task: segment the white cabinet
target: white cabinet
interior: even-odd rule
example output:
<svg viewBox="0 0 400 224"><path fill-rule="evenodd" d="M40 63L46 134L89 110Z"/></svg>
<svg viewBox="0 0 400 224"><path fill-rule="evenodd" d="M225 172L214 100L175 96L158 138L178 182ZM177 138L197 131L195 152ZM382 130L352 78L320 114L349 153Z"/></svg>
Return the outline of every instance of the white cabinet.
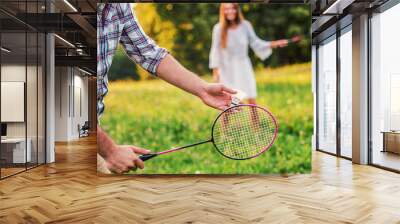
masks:
<svg viewBox="0 0 400 224"><path fill-rule="evenodd" d="M20 163L31 162L32 160L32 152L31 154L32 143L31 139L28 138L26 142L24 138L8 138L10 139L5 139L1 140L2 147L6 147L7 149L6 150L11 152L10 154L10 158L12 153L12 163ZM27 143L26 152L25 149L25 144Z"/></svg>

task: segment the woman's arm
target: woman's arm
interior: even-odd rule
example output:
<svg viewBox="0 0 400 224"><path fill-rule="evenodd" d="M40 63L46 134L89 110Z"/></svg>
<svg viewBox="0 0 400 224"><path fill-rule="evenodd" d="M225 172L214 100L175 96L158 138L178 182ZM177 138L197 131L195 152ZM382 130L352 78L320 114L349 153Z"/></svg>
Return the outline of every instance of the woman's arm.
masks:
<svg viewBox="0 0 400 224"><path fill-rule="evenodd" d="M288 40L286 39L281 39L279 40L271 41L270 44L271 48L277 48L286 47L288 44Z"/></svg>
<svg viewBox="0 0 400 224"><path fill-rule="evenodd" d="M212 36L212 40L211 47L209 55L209 68L212 69L213 74L213 78L214 82L219 82L219 71L218 67L220 66L221 55L220 54L220 31L219 24L217 24L213 27Z"/></svg>
<svg viewBox="0 0 400 224"><path fill-rule="evenodd" d="M269 41L265 41L259 38L256 34L254 30L252 25L248 21L244 21L245 25L246 26L249 39L250 46L257 56L262 60L264 60L269 57L272 53L272 49L286 46L288 43L288 41L283 39L284 40Z"/></svg>
<svg viewBox="0 0 400 224"><path fill-rule="evenodd" d="M214 82L219 83L220 82L219 69L217 68L213 68L215 69L212 69L213 74L213 78Z"/></svg>

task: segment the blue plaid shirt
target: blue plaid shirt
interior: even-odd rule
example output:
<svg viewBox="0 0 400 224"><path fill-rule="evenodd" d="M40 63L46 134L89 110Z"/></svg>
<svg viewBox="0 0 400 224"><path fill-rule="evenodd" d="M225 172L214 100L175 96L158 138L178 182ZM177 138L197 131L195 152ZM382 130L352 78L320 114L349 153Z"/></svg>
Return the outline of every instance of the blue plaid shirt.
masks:
<svg viewBox="0 0 400 224"><path fill-rule="evenodd" d="M130 3L102 3L97 5L97 114L99 119L104 110L104 103L103 99L108 91L108 81L107 74L111 66L113 56L116 51L119 42L124 48L128 57L152 74L155 75L157 68L161 61L168 53L165 49L157 46L152 39L147 36L142 29L139 24L136 17L133 12Z"/></svg>

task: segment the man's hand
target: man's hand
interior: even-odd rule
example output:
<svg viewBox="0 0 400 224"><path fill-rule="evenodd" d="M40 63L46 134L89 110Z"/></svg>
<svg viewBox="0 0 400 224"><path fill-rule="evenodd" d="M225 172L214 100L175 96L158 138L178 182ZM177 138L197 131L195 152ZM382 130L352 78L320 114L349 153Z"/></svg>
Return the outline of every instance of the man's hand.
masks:
<svg viewBox="0 0 400 224"><path fill-rule="evenodd" d="M231 103L231 98L232 100L231 94L235 94L237 92L233 90L224 86L224 85L218 83L208 84L208 83L203 86L202 91L200 91L198 96L199 96L202 101L207 105L214 108L221 110L223 110L229 107Z"/></svg>
<svg viewBox="0 0 400 224"><path fill-rule="evenodd" d="M97 125L97 132L98 152L103 159L105 164L106 168L113 172L120 173L127 171L132 168L137 167L143 169L145 164L138 158L137 154L147 154L151 151L134 146L130 146L120 145L115 144L113 140Z"/></svg>
<svg viewBox="0 0 400 224"><path fill-rule="evenodd" d="M122 173L127 171L135 167L142 169L144 168L144 162L139 159L137 155L138 154L147 154L151 151L144 149L135 146L115 145L105 157L106 165L109 170L118 173Z"/></svg>

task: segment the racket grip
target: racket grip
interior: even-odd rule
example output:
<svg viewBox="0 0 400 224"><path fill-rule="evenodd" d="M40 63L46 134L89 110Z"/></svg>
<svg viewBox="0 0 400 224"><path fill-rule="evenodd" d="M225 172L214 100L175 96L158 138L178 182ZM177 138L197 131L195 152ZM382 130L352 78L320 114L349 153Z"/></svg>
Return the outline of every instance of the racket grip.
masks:
<svg viewBox="0 0 400 224"><path fill-rule="evenodd" d="M150 159L158 155L159 154L143 154L145 155L140 155L139 158L140 159L144 162L145 161ZM137 167L135 167L131 170L136 171L137 169Z"/></svg>
<svg viewBox="0 0 400 224"><path fill-rule="evenodd" d="M145 155L140 155L139 158L140 159L143 161L149 160L150 159L158 155L156 154L143 154Z"/></svg>

